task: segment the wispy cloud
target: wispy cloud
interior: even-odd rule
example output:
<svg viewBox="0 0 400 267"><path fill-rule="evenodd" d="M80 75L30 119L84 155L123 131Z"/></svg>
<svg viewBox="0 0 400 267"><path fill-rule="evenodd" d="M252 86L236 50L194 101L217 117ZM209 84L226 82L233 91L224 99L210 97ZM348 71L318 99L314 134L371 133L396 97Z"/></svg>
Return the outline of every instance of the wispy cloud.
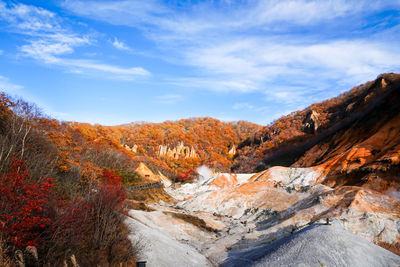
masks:
<svg viewBox="0 0 400 267"><path fill-rule="evenodd" d="M2 1L0 1L0 19L4 20L8 22L11 28L15 30L23 31L27 33L27 34L41 31L46 32L53 32L61 28L58 22L59 20L55 13L38 7L28 5L20 4L12 4L8 5Z"/></svg>
<svg viewBox="0 0 400 267"><path fill-rule="evenodd" d="M174 104L183 100L183 96L178 94L165 94L167 95L157 96L156 98L158 103L167 104Z"/></svg>
<svg viewBox="0 0 400 267"><path fill-rule="evenodd" d="M68 72L84 75L94 75L129 80L147 76L152 85L166 84L178 93L155 97L154 103L174 104L184 99L177 89L210 90L215 95L233 97L242 94L254 95L269 107L271 102L279 103L280 109L275 111L281 115L281 110L293 110L334 95L359 83L375 78L379 73L398 70L400 66L400 33L399 20L400 2L396 0L345 0L329 1L309 0L217 1L210 0L185 2L149 0L105 0L99 1L65 0L61 5L70 14L82 17L89 26L80 31L65 18L44 9L22 4L6 4L0 0L0 19L9 23L9 30L23 34L25 42L19 46L20 55L34 59L43 64L55 66ZM153 65L160 73L153 75L140 64L129 64L127 59L119 61L112 53L117 51L110 49L107 53L103 52L112 45L120 51L128 51L127 55ZM94 34L86 33L94 20L112 24L117 31ZM254 113L261 112L259 101L252 102L250 97L233 105L234 110L250 110ZM111 45L97 51L98 60L94 57L79 57L90 52L88 48L98 46L100 35ZM132 29L132 39L128 35L118 36L119 25L123 25L124 32ZM132 40L137 37L137 42L134 47ZM270 109L261 111L273 114Z"/></svg>
<svg viewBox="0 0 400 267"><path fill-rule="evenodd" d="M75 67L81 69L87 69L96 71L100 71L114 74L119 75L118 77L125 79L129 79L138 76L147 76L151 74L148 71L140 67L127 68L123 68L118 66L110 65L94 61L84 60L77 60L72 59L68 60L62 60L58 63L61 65Z"/></svg>
<svg viewBox="0 0 400 267"><path fill-rule="evenodd" d="M121 41L116 38L114 38L114 41L112 43L114 47L120 50L131 51L131 49L128 45Z"/></svg>
<svg viewBox="0 0 400 267"><path fill-rule="evenodd" d="M57 36L49 35L42 39L29 40L29 43L20 47L20 51L26 56L39 60L45 63L58 63L61 59L56 56L73 53L75 47L84 45L89 43L89 39L74 36L70 36L59 34L55 35Z"/></svg>
<svg viewBox="0 0 400 267"><path fill-rule="evenodd" d="M69 54L74 51L74 47L86 44L89 42L87 38L61 36L66 40L57 42L59 40L31 40L29 44L21 46L20 49L23 53L23 55L31 57L47 64L51 64L66 67L68 67L70 72L81 74L88 74L88 71L103 72L117 75L116 78L128 79L132 79L138 76L146 76L150 74L148 71L140 67L136 67L126 68L118 66L106 64L104 63L92 60L74 59L65 58L60 56L65 54Z"/></svg>
<svg viewBox="0 0 400 267"><path fill-rule="evenodd" d="M0 75L0 91L6 92L9 93L16 93L18 90L23 88L23 86L15 84L11 82L10 82L8 78Z"/></svg>
<svg viewBox="0 0 400 267"><path fill-rule="evenodd" d="M255 108L254 106L248 103L236 103L232 108L236 110L250 110Z"/></svg>
<svg viewBox="0 0 400 267"><path fill-rule="evenodd" d="M172 79L166 79L165 83L173 85L187 88L207 90L223 92L237 91L238 92L248 92L257 90L256 84L252 81L245 78L238 77L234 77L209 75L201 75L203 76L191 77L180 77Z"/></svg>
<svg viewBox="0 0 400 267"><path fill-rule="evenodd" d="M347 19L352 16L358 16L389 8L399 9L400 5L399 1L373 0L362 1L354 0L320 1L314 0L280 0L240 2L230 1L222 1L218 4L214 1L203 1L197 4L181 2L178 9L173 1L169 4L154 0L143 1L137 0L130 0L91 2L79 0L65 0L63 6L79 15L106 21L112 24L131 26L151 32L165 33L172 38L187 38L192 34L201 34L209 30L221 32L240 30L258 27L262 31L274 31L292 27L294 25L313 25L323 22L328 23L333 20L339 18ZM171 32L176 34L171 36Z"/></svg>
<svg viewBox="0 0 400 267"><path fill-rule="evenodd" d="M94 41L92 37L88 35L83 35L64 29L62 26L63 21L56 14L41 8L22 4L15 4L7 5L0 1L0 19L7 21L11 29L28 37L27 43L19 47L22 56L29 57L45 64L64 67L69 72L79 74L88 74L93 75L106 73L110 75L106 77L128 80L134 79L135 77L146 76L150 74L148 71L141 67L123 67L105 63L100 61L71 58L65 57L65 55L73 55L76 48L91 45ZM120 48L126 49L123 43L117 42Z"/></svg>
<svg viewBox="0 0 400 267"><path fill-rule="evenodd" d="M129 26L141 30L145 36L162 47L161 51L175 63L192 67L196 69L196 77L171 77L167 82L184 87L209 89L207 90L249 92L260 91L273 96L277 89L282 90L278 97L289 91L277 85L284 83L291 87L302 88L303 92L297 91L298 100L307 101L307 94L324 84L328 87L335 85L349 86L373 78L381 72L390 71L400 67L399 49L391 43L386 43L384 38L374 38L375 33L365 36L356 34L367 22L367 15L389 9L400 10L400 3L396 1L368 1L344 0L333 1L293 0L251 1L244 3L225 1L218 3L207 1L196 4L182 4L178 10L175 6L157 1L106 1L89 3L78 0L66 0L63 6L81 16L93 18L113 24ZM356 36L331 34L345 27Z"/></svg>

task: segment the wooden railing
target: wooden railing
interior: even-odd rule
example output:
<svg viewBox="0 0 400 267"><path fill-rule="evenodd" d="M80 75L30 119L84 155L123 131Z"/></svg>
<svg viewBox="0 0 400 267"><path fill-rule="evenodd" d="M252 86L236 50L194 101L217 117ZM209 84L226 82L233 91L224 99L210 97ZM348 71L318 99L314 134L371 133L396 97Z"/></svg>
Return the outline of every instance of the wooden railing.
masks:
<svg viewBox="0 0 400 267"><path fill-rule="evenodd" d="M161 188L163 184L161 181L158 182L146 184L135 186L127 187L126 190L132 191L140 189L157 188Z"/></svg>

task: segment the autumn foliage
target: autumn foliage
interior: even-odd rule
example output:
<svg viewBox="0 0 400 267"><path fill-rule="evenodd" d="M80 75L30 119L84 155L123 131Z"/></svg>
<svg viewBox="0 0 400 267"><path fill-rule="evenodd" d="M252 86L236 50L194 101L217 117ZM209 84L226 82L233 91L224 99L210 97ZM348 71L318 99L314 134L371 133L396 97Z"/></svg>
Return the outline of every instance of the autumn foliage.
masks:
<svg viewBox="0 0 400 267"><path fill-rule="evenodd" d="M105 138L91 139L70 123L62 122L46 117L33 105L18 99L12 99L4 94L0 95L0 249L4 257L12 261L16 249L23 251L28 244L37 247L41 264L52 266L61 266L66 258L66 253L74 254L81 266L92 266L119 265L119 263L132 263L136 256L137 250L128 238L130 231L123 223L125 211L125 190L121 184L124 178L117 174L134 173L130 155L118 144Z"/></svg>
<svg viewBox="0 0 400 267"><path fill-rule="evenodd" d="M0 176L0 230L2 234L2 240L11 246L21 248L29 245L38 246L41 241L39 236L43 229L51 223L51 219L47 217L43 214L43 209L48 205L48 198L54 186L52 178L43 178L38 181L33 181L25 169L22 160L15 160L12 164L12 169L7 173Z"/></svg>
<svg viewBox="0 0 400 267"><path fill-rule="evenodd" d="M78 197L71 202L60 209L60 213L55 220L51 227L51 239L47 241L53 255L62 255L67 249L73 249L83 265L88 266L93 266L107 263L111 265L122 262L126 263L132 261L136 253L130 242L125 236L129 232L127 228L123 223L125 211L124 203L125 199L125 189L119 185L114 184L114 180L106 183L102 184L95 190L82 197ZM97 257L91 257L94 253ZM54 264L60 264L56 260Z"/></svg>
<svg viewBox="0 0 400 267"><path fill-rule="evenodd" d="M120 186L122 181L122 177L113 173L114 172L108 171L104 171L101 178L101 182L106 185L113 186Z"/></svg>
<svg viewBox="0 0 400 267"><path fill-rule="evenodd" d="M88 143L95 144L119 151L123 155L128 156L130 161L137 166L140 162L144 162L148 166L155 169L160 170L169 177L178 180L186 179L190 179L195 176L195 172L190 172L190 176L187 176L188 171L196 168L202 165L207 165L221 171L228 171L232 163L232 156L228 154L230 148L246 138L251 133L260 128L258 125L244 121L232 122L227 123L208 117L202 118L193 118L174 121L168 121L160 123L133 123L124 125L108 127L97 125L93 125L82 123L71 123L71 127L75 132L80 134ZM177 146L180 142L189 147L193 147L198 156L195 158L189 158L181 157L177 158L169 157L160 157L158 154L159 146L164 145L170 148ZM133 147L138 146L135 153L125 147ZM123 161L121 156L119 156L119 162Z"/></svg>

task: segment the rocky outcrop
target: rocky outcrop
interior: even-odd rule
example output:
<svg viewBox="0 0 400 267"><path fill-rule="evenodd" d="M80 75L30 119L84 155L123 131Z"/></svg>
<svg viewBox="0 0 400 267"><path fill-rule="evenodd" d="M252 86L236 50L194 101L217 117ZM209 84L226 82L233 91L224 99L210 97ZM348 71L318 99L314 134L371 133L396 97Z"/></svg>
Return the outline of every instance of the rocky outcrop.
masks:
<svg viewBox="0 0 400 267"><path fill-rule="evenodd" d="M313 134L316 133L321 126L321 123L319 117L320 117L319 113L314 110L311 109L307 114L306 117L303 122L303 131L309 134Z"/></svg>
<svg viewBox="0 0 400 267"><path fill-rule="evenodd" d="M179 142L177 146L171 148L167 145L159 145L158 152L158 156L163 157L176 158L174 159L185 158L197 158L198 156L193 146L189 147L190 146L185 146L183 142Z"/></svg>
<svg viewBox="0 0 400 267"><path fill-rule="evenodd" d="M316 146L322 148L324 152L314 149L314 153L310 153L301 159L302 164L297 166L308 167L317 165L336 154L335 156L367 139L381 130L382 126L400 114L400 74L388 73L380 75L377 79L355 87L349 91L338 96L313 105L303 110L294 112L275 121L238 145L239 150L232 170L240 172L264 169L268 167L277 165L290 166L298 161L307 151L311 151ZM395 143L388 139L369 148L375 155L384 154L379 148L381 144L385 146L387 142ZM263 143L258 141L260 136L265 137L268 141ZM392 130L393 134L399 129L398 125ZM250 161L254 164L246 164Z"/></svg>
<svg viewBox="0 0 400 267"><path fill-rule="evenodd" d="M369 101L369 106L359 113L358 119L336 131L322 140L306 151L303 155L293 166L300 167L318 166L326 173L326 178L323 183L332 187L343 185L356 185L382 192L390 190L400 191L399 169L400 159L400 75L382 75L366 93L366 97L358 99L349 104L346 109L355 110L365 101Z"/></svg>
<svg viewBox="0 0 400 267"><path fill-rule="evenodd" d="M236 155L237 152L236 147L234 144L229 151L228 154L232 156Z"/></svg>
<svg viewBox="0 0 400 267"><path fill-rule="evenodd" d="M161 173L162 172L158 172L158 175L154 174L145 164L141 162L135 171L142 176L150 181L157 182L161 182L165 185L163 186L169 187L172 183L172 181Z"/></svg>
<svg viewBox="0 0 400 267"><path fill-rule="evenodd" d="M124 147L126 149L129 151L134 152L132 153L137 153L138 146L136 144L131 147L129 145L125 144Z"/></svg>

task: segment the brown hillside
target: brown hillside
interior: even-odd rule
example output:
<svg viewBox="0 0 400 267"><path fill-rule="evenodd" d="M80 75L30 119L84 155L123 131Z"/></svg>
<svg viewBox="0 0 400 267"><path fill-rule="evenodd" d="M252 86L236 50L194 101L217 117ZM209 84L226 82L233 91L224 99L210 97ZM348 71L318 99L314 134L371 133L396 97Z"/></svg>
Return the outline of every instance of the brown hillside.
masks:
<svg viewBox="0 0 400 267"><path fill-rule="evenodd" d="M320 103L314 104L304 110L295 112L279 119L272 124L263 128L239 145L239 155L235 161L234 170L264 169L273 165L282 165L300 167L321 166L329 177L323 182L331 186L344 185L363 185L379 191L384 191L394 186L398 188L399 182L400 144L400 75L391 73L381 75L375 80L359 86L335 98Z"/></svg>

